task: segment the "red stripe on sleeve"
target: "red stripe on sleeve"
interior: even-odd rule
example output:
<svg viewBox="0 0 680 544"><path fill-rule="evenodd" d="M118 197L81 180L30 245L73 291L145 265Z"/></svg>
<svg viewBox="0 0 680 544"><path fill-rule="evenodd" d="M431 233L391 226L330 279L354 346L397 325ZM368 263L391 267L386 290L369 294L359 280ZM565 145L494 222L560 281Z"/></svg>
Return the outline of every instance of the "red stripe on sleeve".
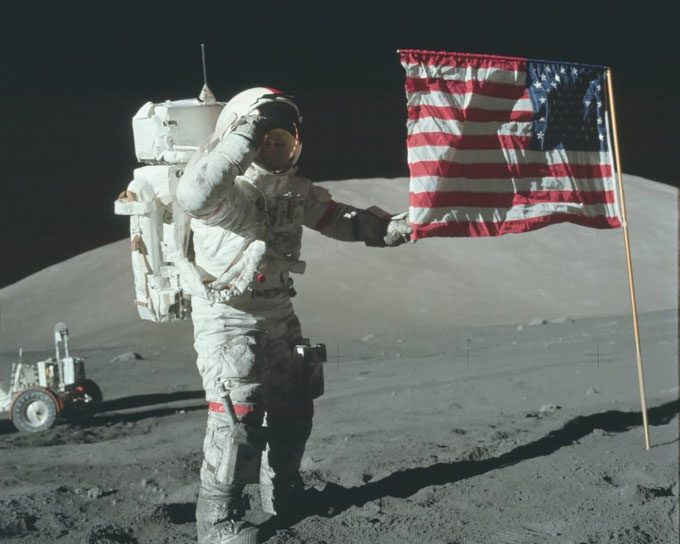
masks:
<svg viewBox="0 0 680 544"><path fill-rule="evenodd" d="M336 202L332 200L330 200L327 205L326 209L317 224L314 226L314 230L320 231L327 227L330 223L330 221L338 206Z"/></svg>

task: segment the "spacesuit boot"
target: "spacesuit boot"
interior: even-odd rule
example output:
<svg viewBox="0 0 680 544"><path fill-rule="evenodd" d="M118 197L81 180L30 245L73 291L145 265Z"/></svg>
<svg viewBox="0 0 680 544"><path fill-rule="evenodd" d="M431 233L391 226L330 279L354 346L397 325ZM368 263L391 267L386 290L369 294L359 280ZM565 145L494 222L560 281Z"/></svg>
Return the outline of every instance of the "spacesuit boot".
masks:
<svg viewBox="0 0 680 544"><path fill-rule="evenodd" d="M252 435L262 430L258 426L240 421L233 421L225 414L210 410L204 446L204 459L201 469L201 483L198 496L196 512L197 531L199 544L249 544L257 542L258 528L243 520L246 507L243 492L246 483L256 482L262 446L261 437Z"/></svg>
<svg viewBox="0 0 680 544"><path fill-rule="evenodd" d="M196 513L198 540L198 544L256 544L259 530L250 523L242 520L244 511L243 486L229 485L211 491L220 491L215 496L205 485L201 485L198 496Z"/></svg>

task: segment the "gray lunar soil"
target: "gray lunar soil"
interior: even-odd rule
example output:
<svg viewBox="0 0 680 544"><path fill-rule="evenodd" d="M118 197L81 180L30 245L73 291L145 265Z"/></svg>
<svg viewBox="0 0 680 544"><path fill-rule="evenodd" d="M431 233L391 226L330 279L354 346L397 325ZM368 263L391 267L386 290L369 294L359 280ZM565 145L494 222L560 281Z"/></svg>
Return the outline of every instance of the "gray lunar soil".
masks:
<svg viewBox="0 0 680 544"><path fill-rule="evenodd" d="M412 543L416 544L663 543L678 542L678 397L676 189L628 175L625 182L635 272L652 448L645 451L625 263L622 230L600 231L562 224L530 233L491 239L428 239L390 251L340 243L307 230L302 245L308 273L297 279L295 304L307 336L327 344L326 394L316 401L315 425L302 465L309 500L298 517L285 523L266 517L259 508L257 486L248 487L251 520L263 523L263 534L269 543ZM28 362L51 354L53 323L65 320L71 332L71 352L86 358L87 374L101 386L105 399L97 416L82 425L62 423L41 434L17 433L6 416L0 420L0 541L11 543L195 543L194 512L207 408L194 362L191 322L155 326L138 319L133 305L128 241L123 240L70 259L0 290L0 379L6 383L19 346ZM365 206L376 203L395 213L407 202L407 179L325 182L337 200Z"/></svg>

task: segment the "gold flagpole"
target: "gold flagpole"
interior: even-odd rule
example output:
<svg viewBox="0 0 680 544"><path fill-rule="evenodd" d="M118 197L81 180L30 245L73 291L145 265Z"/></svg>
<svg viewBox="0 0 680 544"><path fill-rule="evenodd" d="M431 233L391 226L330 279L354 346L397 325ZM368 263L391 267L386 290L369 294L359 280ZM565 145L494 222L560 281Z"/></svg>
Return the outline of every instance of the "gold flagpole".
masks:
<svg viewBox="0 0 680 544"><path fill-rule="evenodd" d="M631 301L636 353L638 378L642 411L645 449L650 450L646 396L640 343L637 310L632 265L627 219L620 162L620 155L616 117L614 101L611 69L609 67L606 72L608 93L613 136L614 154L620 199L621 219L622 217L629 286Z"/></svg>

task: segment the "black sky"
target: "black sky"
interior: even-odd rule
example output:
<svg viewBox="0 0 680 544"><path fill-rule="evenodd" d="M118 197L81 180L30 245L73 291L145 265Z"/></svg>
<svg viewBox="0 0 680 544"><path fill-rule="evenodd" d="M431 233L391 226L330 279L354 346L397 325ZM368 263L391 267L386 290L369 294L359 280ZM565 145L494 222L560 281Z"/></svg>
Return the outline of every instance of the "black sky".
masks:
<svg viewBox="0 0 680 544"><path fill-rule="evenodd" d="M403 74L395 49L408 48L479 52L609 65L613 68L617 94L624 170L677 185L679 129L679 40L672 2L593 2L426 1L398 2L318 1L200 2L116 1L29 1L1 7L0 106L0 182L3 188L2 239L3 253L0 286L83 251L126 236L126 220L112 215L112 199L127 183L135 166L130 118L145 101L194 97L201 86L200 42L207 44L210 87L221 100L247 87L265 84L283 89L297 96L305 115L305 147L301 163L303 173L315 180L378 176L406 176Z"/></svg>

